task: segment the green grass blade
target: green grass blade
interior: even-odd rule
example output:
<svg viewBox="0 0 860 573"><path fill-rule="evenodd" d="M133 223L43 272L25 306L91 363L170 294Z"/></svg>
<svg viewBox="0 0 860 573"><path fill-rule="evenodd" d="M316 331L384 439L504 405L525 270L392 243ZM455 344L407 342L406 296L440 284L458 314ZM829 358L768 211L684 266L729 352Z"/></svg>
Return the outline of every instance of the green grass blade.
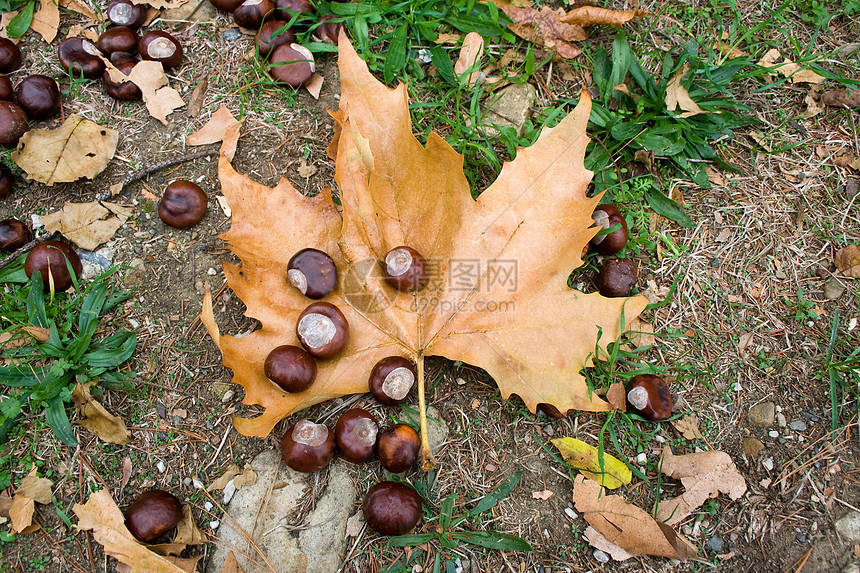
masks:
<svg viewBox="0 0 860 573"><path fill-rule="evenodd" d="M521 538L510 534L495 532L465 532L452 534L452 538L467 543L491 549L507 551L534 551L530 544Z"/></svg>
<svg viewBox="0 0 860 573"><path fill-rule="evenodd" d="M385 60L383 70L384 81L389 85L393 80L395 75L403 69L406 63L407 53L408 30L406 24L401 24L395 31L394 36L391 41L389 47Z"/></svg>
<svg viewBox="0 0 860 573"><path fill-rule="evenodd" d="M76 439L65 409L65 404L60 396L55 396L47 400L46 416L46 420L50 428L53 430L56 437L67 446L73 447L77 445Z"/></svg>

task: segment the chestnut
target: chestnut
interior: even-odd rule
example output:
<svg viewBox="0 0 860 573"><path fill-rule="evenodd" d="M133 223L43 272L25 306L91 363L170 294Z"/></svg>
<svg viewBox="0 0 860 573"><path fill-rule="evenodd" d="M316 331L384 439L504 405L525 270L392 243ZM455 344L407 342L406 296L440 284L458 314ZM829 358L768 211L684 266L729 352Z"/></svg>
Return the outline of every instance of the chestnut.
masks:
<svg viewBox="0 0 860 573"><path fill-rule="evenodd" d="M278 20L273 20L264 23L260 29L256 36L256 43L260 56L265 59L270 55L273 50L279 46L292 43L296 41L296 37L295 32L288 28L286 22Z"/></svg>
<svg viewBox="0 0 860 573"><path fill-rule="evenodd" d="M43 289L58 292L66 291L74 284L66 262L68 260L76 277L80 277L82 270L82 265L80 259L73 249L67 244L59 241L51 240L39 244L30 251L25 261L25 271L28 278L38 271L42 275ZM53 282L53 289L50 287Z"/></svg>
<svg viewBox="0 0 860 573"><path fill-rule="evenodd" d="M379 428L374 416L365 410L355 407L344 412L337 421L334 432L337 445L343 456L348 460L354 463L363 463L368 461L374 456Z"/></svg>
<svg viewBox="0 0 860 573"><path fill-rule="evenodd" d="M0 100L7 101L11 101L14 93L14 88L12 82L9 77L4 74L0 74Z"/></svg>
<svg viewBox="0 0 860 573"><path fill-rule="evenodd" d="M335 305L325 302L317 302L308 306L300 315L297 322L296 331L299 340L303 348L313 357L319 359L328 359L334 357L342 351L348 342L349 332L348 322L343 314Z"/></svg>
<svg viewBox="0 0 860 573"><path fill-rule="evenodd" d="M368 526L381 535L393 536L406 534L414 528L421 518L423 505L421 497L414 489L404 484L388 481L383 481L370 488L363 501L363 517Z"/></svg>
<svg viewBox="0 0 860 573"><path fill-rule="evenodd" d="M596 224L606 230L620 224L620 227L610 233L603 235L599 234L592 238L590 243L597 252L607 256L616 254L626 246L629 237L628 228L625 218L614 205L608 204L604 204L598 206L592 214L592 217Z"/></svg>
<svg viewBox="0 0 860 573"><path fill-rule="evenodd" d="M0 73L6 74L18 69L22 61L22 55L18 46L7 38L0 37Z"/></svg>
<svg viewBox="0 0 860 573"><path fill-rule="evenodd" d="M281 445L282 459L289 467L297 471L308 473L316 471L326 466L334 455L335 439L333 432L324 424L317 424L306 419L302 419L289 429L282 438Z"/></svg>
<svg viewBox="0 0 860 573"><path fill-rule="evenodd" d="M0 199L5 198L13 189L15 178L12 172L9 168L2 166L0 169Z"/></svg>
<svg viewBox="0 0 860 573"><path fill-rule="evenodd" d="M111 97L117 100L124 101L129 101L142 99L142 93L139 87L131 81L117 82L111 79L109 71L106 69L102 76L103 90ZM129 76L134 66L138 63L138 59L127 57L120 57L113 62L115 67L125 75Z"/></svg>
<svg viewBox="0 0 860 573"><path fill-rule="evenodd" d="M0 250L14 251L28 243L32 238L32 232L26 224L19 220L14 218L0 220Z"/></svg>
<svg viewBox="0 0 860 573"><path fill-rule="evenodd" d="M139 40L140 39L138 33L130 27L124 26L117 26L109 28L99 36L96 46L102 53L110 58L115 53L119 53L132 54L136 52Z"/></svg>
<svg viewBox="0 0 860 573"><path fill-rule="evenodd" d="M21 136L28 130L27 116L24 111L16 104L6 101L0 101L0 146L9 147L16 147Z"/></svg>
<svg viewBox="0 0 860 573"><path fill-rule="evenodd" d="M53 79L45 75L35 74L27 77L19 83L16 92L18 104L31 119L46 119L54 115L60 109L60 93L58 83Z"/></svg>
<svg viewBox="0 0 860 573"><path fill-rule="evenodd" d="M603 262L594 283L601 295L608 297L626 297L630 295L638 279L638 268L632 260L625 258L619 259L608 259Z"/></svg>
<svg viewBox="0 0 860 573"><path fill-rule="evenodd" d="M317 29L316 30L317 34L322 41L330 44L337 45L340 32L343 30L344 26L342 21L337 21L338 17L334 15L325 15L320 18Z"/></svg>
<svg viewBox="0 0 860 573"><path fill-rule="evenodd" d="M417 431L407 424L396 424L380 434L377 449L377 453L381 466L392 473L402 473L414 465L418 459L421 445L420 437Z"/></svg>
<svg viewBox="0 0 860 573"><path fill-rule="evenodd" d="M557 419L567 418L573 410L569 410L563 413L556 407L550 404L546 403L538 403L538 409L539 409L548 416L552 418Z"/></svg>
<svg viewBox="0 0 860 573"><path fill-rule="evenodd" d="M373 368L369 378L369 391L377 401L384 405L395 406L405 401L415 381L417 376L415 367L411 361L399 356L392 356L381 359Z"/></svg>
<svg viewBox="0 0 860 573"><path fill-rule="evenodd" d="M308 389L312 384L316 376L317 368L315 361L305 350L299 347L290 345L283 345L275 348L268 355L264 363L264 371L267 378L286 392L301 392Z"/></svg>
<svg viewBox="0 0 860 573"><path fill-rule="evenodd" d="M425 287L429 279L426 261L420 253L408 246L400 246L391 250L386 254L383 266L385 281L396 290L408 292L416 292Z"/></svg>
<svg viewBox="0 0 860 573"><path fill-rule="evenodd" d="M290 283L306 296L311 299L320 299L330 293L335 287L337 283L337 268L329 255L319 250L311 248L307 248L299 251L292 256L288 263L288 269L287 273Z"/></svg>
<svg viewBox="0 0 860 573"><path fill-rule="evenodd" d="M276 80L295 88L302 86L310 80L313 75L315 68L313 56L309 50L303 46L294 43L281 45L274 49L270 56L271 63L269 69L271 74Z"/></svg>
<svg viewBox="0 0 860 573"><path fill-rule="evenodd" d="M274 10L274 5L272 0L246 0L234 9L233 14L234 20L240 27L252 30L258 30L263 22Z"/></svg>
<svg viewBox="0 0 860 573"><path fill-rule="evenodd" d="M138 44L138 51L143 59L161 62L165 69L176 67L181 63L183 56L183 50L178 40L169 34L159 30L155 30L147 33L141 38Z"/></svg>
<svg viewBox="0 0 860 573"><path fill-rule="evenodd" d="M106 14L111 23L117 26L124 26L132 28L139 28L145 23L147 16L147 6L142 4L134 4L129 0L112 0L107 7Z"/></svg>
<svg viewBox="0 0 860 573"><path fill-rule="evenodd" d="M209 0L212 5L217 9L224 12L231 13L235 10L235 8L242 4L243 0Z"/></svg>
<svg viewBox="0 0 860 573"><path fill-rule="evenodd" d="M176 180L169 184L163 194L158 206L158 214L164 223L175 228L187 228L200 222L207 212L207 198L205 192L193 182L185 180Z"/></svg>
<svg viewBox="0 0 860 573"><path fill-rule="evenodd" d="M668 419L672 415L673 401L672 395L664 379L650 374L641 374L634 377L627 387L627 401L634 411L646 419L652 421L660 421Z"/></svg>
<svg viewBox="0 0 860 573"><path fill-rule="evenodd" d="M315 10L310 0L274 0L275 8L276 12L275 17L282 20L291 21L295 15L303 13L313 14Z"/></svg>
<svg viewBox="0 0 860 573"><path fill-rule="evenodd" d="M106 66L104 62L99 58L100 53L95 45L90 41L80 38L69 38L62 43L58 50L58 57L61 64L67 71L74 76L82 76L88 79L94 79L99 77L103 72Z"/></svg>
<svg viewBox="0 0 860 573"><path fill-rule="evenodd" d="M175 527L183 517L182 503L171 493L157 489L153 489L142 493L129 505L124 514L126 527L137 540L146 543L152 541L163 535Z"/></svg>

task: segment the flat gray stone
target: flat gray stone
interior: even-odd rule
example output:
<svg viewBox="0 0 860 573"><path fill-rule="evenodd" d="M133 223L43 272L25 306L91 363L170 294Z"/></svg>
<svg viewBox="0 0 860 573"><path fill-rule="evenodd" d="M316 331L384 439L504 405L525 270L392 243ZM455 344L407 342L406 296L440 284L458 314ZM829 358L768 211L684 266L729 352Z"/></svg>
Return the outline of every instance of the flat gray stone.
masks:
<svg viewBox="0 0 860 573"><path fill-rule="evenodd" d="M860 515L856 512L852 511L834 523L834 528L843 540L850 543L860 543Z"/></svg>
<svg viewBox="0 0 860 573"><path fill-rule="evenodd" d="M807 424L801 420L795 420L788 424L788 427L793 430L799 432L803 432L807 430Z"/></svg>
<svg viewBox="0 0 860 573"><path fill-rule="evenodd" d="M211 3L205 0L190 0L177 8L164 9L161 18L165 20L211 22L217 17L217 11Z"/></svg>
<svg viewBox="0 0 860 573"><path fill-rule="evenodd" d="M427 426L428 440L432 454L435 456L441 447L447 439L448 433L448 427L437 408L431 406L427 406ZM403 418L416 428L420 428L420 421L418 413L418 404L411 404L410 409L403 412Z"/></svg>
<svg viewBox="0 0 860 573"><path fill-rule="evenodd" d="M278 573L327 573L338 570L346 550L346 523L356 498L355 489L344 465L336 460L330 465L328 484L323 491L317 492L313 509L300 524L291 528L287 520L303 505L305 496L312 490L315 475L296 472L281 463L280 452L272 450L260 453L251 464L257 472L258 478L255 484L238 490L226 509L229 516L223 516L216 534L221 539L207 566L206 573L219 573L231 547L244 573L269 573L268 569L256 564L241 554L251 555L257 562L264 562L251 546L247 537L252 538L267 560Z"/></svg>
<svg viewBox="0 0 860 573"><path fill-rule="evenodd" d="M748 418L750 424L761 427L766 427L770 426L774 423L775 415L775 405L771 402L762 402L750 408Z"/></svg>
<svg viewBox="0 0 860 573"><path fill-rule="evenodd" d="M518 136L522 136L526 121L533 115L532 107L536 100L536 92L534 87L527 83L525 84L513 84L505 88L500 93L489 96L494 99L486 113L485 122L489 124L494 124L501 127L514 127ZM486 128L487 137L494 138L499 137L499 131L494 128Z"/></svg>

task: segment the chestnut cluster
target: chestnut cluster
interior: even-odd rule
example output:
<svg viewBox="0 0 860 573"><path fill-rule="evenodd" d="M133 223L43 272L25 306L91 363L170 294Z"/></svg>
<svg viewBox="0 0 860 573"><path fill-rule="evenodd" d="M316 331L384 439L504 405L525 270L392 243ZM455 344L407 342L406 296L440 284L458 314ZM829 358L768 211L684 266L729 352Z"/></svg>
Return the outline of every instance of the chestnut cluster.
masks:
<svg viewBox="0 0 860 573"><path fill-rule="evenodd" d="M181 521L183 513L182 502L172 494L163 490L151 489L140 494L127 508L124 513L126 527L137 540L146 543L152 542L174 528Z"/></svg>
<svg viewBox="0 0 860 573"><path fill-rule="evenodd" d="M608 297L626 297L630 295L638 280L638 266L629 258L610 258L622 250L627 244L629 237L628 227L625 219L616 206L609 204L602 204L597 207L592 215L596 225L602 228L605 233L597 235L592 239L590 245L597 252L607 257L601 264L594 283L601 295ZM618 228L610 232L605 232L617 226Z"/></svg>
<svg viewBox="0 0 860 573"><path fill-rule="evenodd" d="M101 78L105 93L116 100L129 101L141 99L143 94L133 82L119 82L112 80L102 57L107 59L127 77L138 62L137 55L144 59L161 62L165 69L175 68L181 64L183 57L183 50L178 39L163 31L155 30L140 35L139 28L146 22L147 6L142 4L132 4L131 0L112 0L105 11L112 26L102 33L95 44L83 38L69 38L60 45L58 55L61 65L73 75L91 79Z"/></svg>

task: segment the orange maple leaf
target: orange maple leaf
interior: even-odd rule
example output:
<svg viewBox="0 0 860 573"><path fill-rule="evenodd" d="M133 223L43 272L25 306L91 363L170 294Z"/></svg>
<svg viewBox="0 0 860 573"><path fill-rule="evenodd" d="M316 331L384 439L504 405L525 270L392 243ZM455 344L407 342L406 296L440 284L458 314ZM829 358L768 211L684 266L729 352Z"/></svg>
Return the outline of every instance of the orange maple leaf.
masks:
<svg viewBox="0 0 860 573"><path fill-rule="evenodd" d="M646 306L645 297L610 299L569 289L566 281L571 270L581 265L581 250L597 232L590 215L599 199L585 196L592 173L583 167L590 100L585 92L575 110L555 127L544 129L538 141L504 166L497 180L474 201L462 169L463 158L434 132L423 147L412 134L405 84L391 90L376 80L345 38L341 38L339 62L342 92L330 154L334 158L342 211L327 194L306 198L284 180L272 189L236 172L224 154L219 161L220 184L233 212L232 228L221 236L243 265L223 264L228 283L247 307L247 315L259 320L262 328L245 337L220 336L208 295L204 302L204 322L222 352L224 365L234 370L233 380L246 388L244 403L261 405L265 410L258 418L234 418L236 429L246 435L266 436L280 419L311 405L343 395L368 391L368 374L379 359L399 354L416 362L424 460L430 464L424 412L423 357L437 355L479 366L495 378L504 399L516 393L533 413L540 402L565 410L607 411L612 407L590 390L580 371L589 364L597 343L603 348L622 333L621 317L632 321ZM294 253L310 246L330 254L339 269L339 286L323 300L339 306L351 325L348 345L337 359L319 362L316 381L308 391L288 395L266 378L262 367L267 354L277 345L296 344L296 318L310 302L287 282L287 263ZM408 244L432 263L432 279L419 293L395 292L383 281L379 262L391 248Z"/></svg>

